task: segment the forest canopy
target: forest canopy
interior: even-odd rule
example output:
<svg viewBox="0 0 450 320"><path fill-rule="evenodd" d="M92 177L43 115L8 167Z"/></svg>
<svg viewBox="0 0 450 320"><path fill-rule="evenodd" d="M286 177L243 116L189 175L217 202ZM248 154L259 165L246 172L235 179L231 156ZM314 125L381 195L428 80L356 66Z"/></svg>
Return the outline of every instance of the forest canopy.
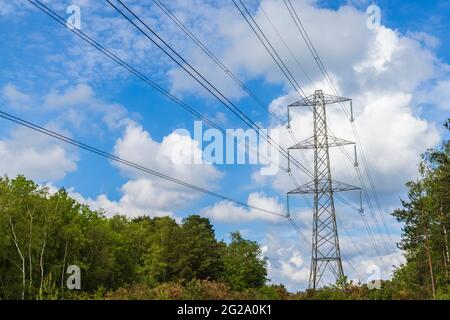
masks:
<svg viewBox="0 0 450 320"><path fill-rule="evenodd" d="M170 217L155 218L143 217L131 220L123 216L105 217L102 212L94 211L72 199L64 189L50 195L47 188L40 186L22 176L12 180L6 178L0 179L0 298L5 299L41 299L61 296L66 292L67 266L72 265L80 266L82 275L81 292L93 293L99 290L111 291L139 283L153 288L163 283L186 284L195 279L221 282L233 289L242 290L261 287L267 282L266 262L257 243L245 239L238 233L233 233L229 244L217 240L213 227L208 219L195 215L187 217L179 224Z"/></svg>

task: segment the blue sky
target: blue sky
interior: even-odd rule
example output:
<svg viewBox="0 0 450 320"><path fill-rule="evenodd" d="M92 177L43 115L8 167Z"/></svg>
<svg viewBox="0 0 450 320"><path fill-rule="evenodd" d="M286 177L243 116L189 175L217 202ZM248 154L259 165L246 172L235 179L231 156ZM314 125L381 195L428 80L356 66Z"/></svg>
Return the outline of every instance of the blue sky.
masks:
<svg viewBox="0 0 450 320"><path fill-rule="evenodd" d="M281 172L274 176L261 176L259 165L175 165L168 156L174 147L191 143L190 139L177 133L176 129L186 129L193 133L195 118L176 104L113 63L25 1L12 2L0 0L0 69L0 109L65 134L119 156L248 203L276 211L285 211L285 193L295 187L289 177ZM404 195L404 182L414 178L420 153L429 148L437 146L446 138L442 125L450 110L449 41L444 32L449 29L450 5L444 1L376 1L381 10L381 26L374 30L367 29L366 1L293 1L322 59L343 95L354 99L356 122L382 207L381 214L389 228L389 235L373 226L380 242L398 239L401 227L388 215ZM153 216L169 214L178 219L195 212L210 217L220 238L227 239L230 231L241 230L246 237L260 241L270 261L270 276L274 282L283 282L292 290L305 288L309 271L310 249L285 221L273 219L234 205L162 182L155 178L120 167L94 155L66 146L2 120L0 128L0 173L12 176L21 173L53 188L65 187L79 200L112 214L119 213L133 217L144 213ZM279 117L286 119L286 106L298 98L231 2L197 1L167 1L167 6ZM242 122L193 81L161 52L105 3L97 1L45 1L48 6L65 18L68 5L75 4L81 8L81 29L167 90L226 129L246 128ZM146 1L127 1L142 18L261 127L280 130L280 145L289 146L294 143L278 124L219 69L156 7ZM311 93L318 88L330 91L295 29L281 0L247 1L256 19L261 25L306 92ZM345 269L352 278L368 277L367 268L378 260L368 241L361 219L347 207L337 204ZM339 108L329 107L330 125L336 135L349 140L355 140L350 124ZM339 152L333 152L333 174L338 180L359 185L351 166ZM306 110L293 114L293 130L299 141L311 136L311 116ZM293 201L292 213L306 236L310 237L311 211L300 201ZM393 264L401 264L401 253L388 244L380 267L384 277L388 277ZM302 73L263 15L261 6L269 15L302 64L310 80ZM357 205L358 193L344 195ZM307 177L295 171L297 180L306 184ZM305 157L311 161L311 154L305 152ZM346 236L351 234L354 244Z"/></svg>

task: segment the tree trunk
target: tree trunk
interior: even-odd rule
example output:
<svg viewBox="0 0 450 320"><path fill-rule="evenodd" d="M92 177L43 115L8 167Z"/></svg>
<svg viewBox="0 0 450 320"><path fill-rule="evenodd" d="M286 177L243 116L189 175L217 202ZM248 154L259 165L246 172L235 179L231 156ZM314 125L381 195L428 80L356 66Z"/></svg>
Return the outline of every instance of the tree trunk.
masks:
<svg viewBox="0 0 450 320"><path fill-rule="evenodd" d="M440 208L442 219L442 224L444 236L445 254L446 265L448 265L450 262L450 258L448 240L448 235L446 225L446 217L444 213L442 203L441 204ZM446 271L448 271L447 269Z"/></svg>
<svg viewBox="0 0 450 320"><path fill-rule="evenodd" d="M443 252L443 257L445 272L447 278L448 276L448 267L446 259L446 253L444 249Z"/></svg>
<svg viewBox="0 0 450 320"><path fill-rule="evenodd" d="M431 281L432 290L433 298L434 299L436 298L435 285L434 274L433 269L431 252L429 242L429 233L428 228L425 228L425 229L426 249L428 258L428 262L429 266Z"/></svg>
<svg viewBox="0 0 450 320"><path fill-rule="evenodd" d="M63 291L64 287L64 283L65 267L67 254L68 246L68 241L66 241L64 254L62 270L61 277L61 288Z"/></svg>
<svg viewBox="0 0 450 320"><path fill-rule="evenodd" d="M29 211L28 213L30 218L29 237L28 250L29 270L29 292L30 296L32 292L32 284L33 280L32 273L33 272L32 265L32 250L33 230L33 213Z"/></svg>
<svg viewBox="0 0 450 320"><path fill-rule="evenodd" d="M44 231L44 236L43 243L40 256L40 273L41 275L39 293L40 297L42 297L42 293L44 278L44 267L43 260L46 244L47 233L45 232Z"/></svg>
<svg viewBox="0 0 450 320"><path fill-rule="evenodd" d="M23 301L25 297L26 279L26 271L25 260L24 255L23 255L18 242L17 236L15 232L11 217L9 217L10 227L11 225L11 231L13 235L14 241L15 246L17 250L22 261L22 266L21 268L19 267L22 273L22 292L21 297Z"/></svg>
<svg viewBox="0 0 450 320"><path fill-rule="evenodd" d="M44 282L44 255L46 246L47 234L47 229L49 224L47 218L48 220L48 210L49 206L47 205L45 212L44 220L45 226L43 234L43 239L39 262L40 268L40 278L39 297L42 299L43 286ZM58 207L58 203L57 201L57 205Z"/></svg>

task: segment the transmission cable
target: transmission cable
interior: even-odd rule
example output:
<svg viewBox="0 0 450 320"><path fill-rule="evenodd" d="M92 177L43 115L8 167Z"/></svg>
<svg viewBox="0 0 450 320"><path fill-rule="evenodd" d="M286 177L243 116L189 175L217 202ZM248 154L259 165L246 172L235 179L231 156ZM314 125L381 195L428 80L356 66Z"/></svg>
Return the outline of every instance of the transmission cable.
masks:
<svg viewBox="0 0 450 320"><path fill-rule="evenodd" d="M237 139L237 137L230 134L224 129L218 125L172 94L157 84L135 68L123 60L89 36L80 30L73 28L74 29L68 27L65 20L44 4L37 0L28 0L31 3L50 17L87 43L92 46L112 60L160 93L164 95L181 107L192 114L199 119L203 121L210 126L218 130L223 134L232 138L241 149L245 150L245 146L243 146L241 141ZM288 169L280 165L278 167L283 171L287 173ZM253 149L249 147L249 152L256 154ZM256 153L260 156L263 155L260 153ZM263 156L267 161L267 157Z"/></svg>
<svg viewBox="0 0 450 320"><path fill-rule="evenodd" d="M280 123L284 125L284 121L269 108L268 105L261 100L244 82L240 80L238 76L229 69L201 40L178 18L176 16L168 7L158 0L153 0L154 3L185 33L206 55L229 76L237 85L241 88L262 108L266 111L276 120Z"/></svg>
<svg viewBox="0 0 450 320"><path fill-rule="evenodd" d="M286 218L284 214L250 205L243 202L198 186L186 182L167 175L155 170L143 166L111 154L89 145L68 137L56 132L22 119L0 110L0 117L20 125L54 138L66 143L106 158L108 159L160 178L173 183L177 184L222 200L234 203L244 207L256 210L268 214L274 215L279 217Z"/></svg>
<svg viewBox="0 0 450 320"><path fill-rule="evenodd" d="M285 150L268 135L261 135L261 127L252 120L238 107L213 85L188 62L151 28L125 4L120 0L116 0L129 13L136 19L162 43L162 45L148 34L140 27L126 14L109 0L106 0L110 5L112 7L138 30L148 39L159 48L172 60L192 77L196 81L222 103L225 107L231 111L245 123L250 127L258 131L259 135L263 137L270 145L274 147L285 157L289 160L289 156ZM313 176L311 172L295 159L291 158L295 166L311 177ZM170 51L177 57L175 57L168 51ZM164 45L167 49L162 46Z"/></svg>

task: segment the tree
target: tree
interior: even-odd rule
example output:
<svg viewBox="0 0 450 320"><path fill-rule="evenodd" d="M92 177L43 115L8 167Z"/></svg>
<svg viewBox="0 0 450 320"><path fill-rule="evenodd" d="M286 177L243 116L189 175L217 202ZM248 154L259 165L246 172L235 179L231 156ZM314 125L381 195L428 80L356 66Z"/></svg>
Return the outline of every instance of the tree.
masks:
<svg viewBox="0 0 450 320"><path fill-rule="evenodd" d="M191 216L183 220L181 227L172 218L158 218L147 220L149 223L150 233L147 235L150 239L148 249L144 255L144 260L141 272L145 277L147 282L153 286L164 282L173 281L177 281L188 282L194 279L206 279L215 280L221 278L223 271L223 253L225 245L216 240L214 230L208 219L197 216Z"/></svg>
<svg viewBox="0 0 450 320"><path fill-rule="evenodd" d="M180 267L180 275L184 280L188 281L193 279L208 280L214 281L220 279L224 269L223 253L224 255L225 244L216 240L215 236L215 232L208 218L203 218L197 215L193 215L183 220L181 228L181 251L183 264Z"/></svg>
<svg viewBox="0 0 450 320"><path fill-rule="evenodd" d="M20 176L12 180L6 178L0 179L0 298L23 299L46 298L46 288L52 288L51 296L66 292L66 270L69 265L76 265L81 268L83 290L93 291L101 287L116 288L134 279L134 262L130 260L126 239L128 219L118 217L108 220L99 212L94 211L70 198L64 189L50 195L47 189L40 186ZM59 292L54 292L53 288Z"/></svg>
<svg viewBox="0 0 450 320"><path fill-rule="evenodd" d="M405 251L407 261L405 265L397 271L393 281L399 283L413 292L417 292L424 288L428 288L428 296L435 297L439 294L450 294L450 285L449 270L450 262L449 255L448 232L450 225L449 215L450 209L450 144L447 140L440 149L430 150L425 153L419 166L420 179L407 183L408 190L408 200L402 201L402 208L392 212L398 221L404 223L402 239L398 246ZM445 125L449 130L449 121Z"/></svg>
<svg viewBox="0 0 450 320"><path fill-rule="evenodd" d="M149 247L143 255L143 264L140 271L146 282L153 286L168 281L173 281L179 278L180 259L182 259L182 255L180 255L179 249L181 237L180 236L180 228L176 221L169 217L158 218L151 219L146 218L148 230L146 235Z"/></svg>
<svg viewBox="0 0 450 320"><path fill-rule="evenodd" d="M258 288L264 285L267 280L267 263L266 258L262 256L262 252L260 247L257 242L243 239L239 232L235 232L231 234L231 242L227 247L224 260L225 266L224 281L234 290L240 291L251 288Z"/></svg>

